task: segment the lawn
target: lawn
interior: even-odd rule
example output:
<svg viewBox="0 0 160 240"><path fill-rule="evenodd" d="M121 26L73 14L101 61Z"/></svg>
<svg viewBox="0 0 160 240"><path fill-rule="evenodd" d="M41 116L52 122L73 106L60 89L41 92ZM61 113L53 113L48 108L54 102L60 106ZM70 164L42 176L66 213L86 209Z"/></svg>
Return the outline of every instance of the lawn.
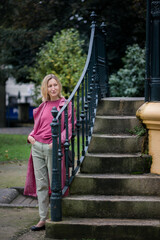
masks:
<svg viewBox="0 0 160 240"><path fill-rule="evenodd" d="M0 134L0 162L10 161L21 160L28 160L30 153L30 151L31 145L27 143L27 135L16 135L4 134Z"/></svg>
<svg viewBox="0 0 160 240"><path fill-rule="evenodd" d="M18 135L4 134L0 134L0 162L22 160L28 160L29 158L30 152L31 146L32 145L27 143L27 135ZM76 158L77 150L77 138L75 138L75 156ZM80 136L80 144L82 144L82 139ZM81 153L82 146L80 146L80 151Z"/></svg>

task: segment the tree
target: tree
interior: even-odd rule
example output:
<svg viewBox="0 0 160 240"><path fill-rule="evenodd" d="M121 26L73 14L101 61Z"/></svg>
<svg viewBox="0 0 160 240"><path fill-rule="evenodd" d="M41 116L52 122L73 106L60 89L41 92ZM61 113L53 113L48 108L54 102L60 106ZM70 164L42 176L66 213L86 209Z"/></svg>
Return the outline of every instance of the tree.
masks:
<svg viewBox="0 0 160 240"><path fill-rule="evenodd" d="M144 95L144 89L145 69L145 50L140 48L137 43L133 45L127 47L126 53L125 57L122 60L124 64L123 68L119 69L117 73L111 75L109 80L111 96L118 97L126 97L124 96L133 97L143 97Z"/></svg>
<svg viewBox="0 0 160 240"><path fill-rule="evenodd" d="M21 1L11 0L2 0L0 3L0 12L1 16L0 23L0 65L6 66L3 69L3 76L5 75L7 79L9 74L16 78L17 82L24 82L29 81L28 77L28 67L32 66L34 62L36 54L39 48L46 40L50 40L55 32L61 29L61 25L64 25L63 20L66 24L65 18L66 17L62 18L60 13L63 9L67 9L68 4L67 1L44 0L40 1L38 0L34 1L28 0Z"/></svg>
<svg viewBox="0 0 160 240"><path fill-rule="evenodd" d="M28 0L19 1L13 0L1 0L0 3L0 67L0 86L2 91L0 96L1 110L2 115L1 118L0 127L5 126L5 83L9 76L13 76L18 82L27 82L32 80L28 78L29 74L29 68L34 64L36 53L41 45L47 40L51 39L54 33L60 29L68 23L68 19L69 5L68 1L48 0L34 0L36 1ZM62 10L65 9L63 12L63 18L62 15Z"/></svg>
<svg viewBox="0 0 160 240"><path fill-rule="evenodd" d="M73 14L71 20L77 24L78 29L80 33L88 31L90 19L89 20L90 12L94 10L98 17L97 22L99 26L103 20L107 26L107 51L109 67L109 73L111 74L117 71L123 64L121 60L125 53L127 46L135 43L139 44L140 47L144 48L145 44L145 31L146 5L146 1L140 0L111 0L113 1L107 0L84 0L72 3ZM84 22L88 22L84 26Z"/></svg>
<svg viewBox="0 0 160 240"><path fill-rule="evenodd" d="M50 0L34 0L36 1L28 0L19 1L13 0L1 0L0 3L0 65L5 65L5 71L3 70L3 75L8 76L10 74L15 77L18 82L25 82L30 80L28 77L28 67L32 66L35 60L36 54L39 48L45 41L49 41L56 32L66 28L75 28L80 32L80 36L84 39L86 39L86 50L88 49L88 45L90 21L90 15L91 11L95 10L98 16L98 24L103 20L107 25L107 45L108 49L107 51L110 73L117 71L122 64L121 59L123 56L127 45L131 45L137 43L142 47L144 47L145 39L145 1L139 0L93 0L83 0L79 1L75 0L66 1ZM7 68L6 66L12 66L12 68Z"/></svg>
<svg viewBox="0 0 160 240"><path fill-rule="evenodd" d="M37 54L36 61L35 65L30 69L30 77L35 83L37 87L38 90L42 80L46 74L54 73L59 79L62 83L63 87L63 92L64 96L69 96L76 84L83 70L85 64L86 56L83 51L82 47L84 43L80 38L78 31L72 28L68 29L61 30L61 32L57 32L53 37L51 41L46 42L40 49L40 50Z"/></svg>
<svg viewBox="0 0 160 240"><path fill-rule="evenodd" d="M1 0L0 4L0 83L4 84L8 77L11 75L16 78L17 82L26 82L30 81L29 77L29 68L34 64L38 48L43 45L45 41L50 41L56 32L66 28L75 28L79 31L81 38L86 40L85 49L87 52L88 47L90 20L90 15L91 11L95 10L98 16L98 26L102 20L107 24L107 53L110 73L116 72L122 65L121 59L124 55L127 45L131 45L137 43L142 47L144 47L145 39L145 12L146 10L145 1L141 0L86 0L68 0L58 1L60 0L25 0L21 1L11 0Z"/></svg>

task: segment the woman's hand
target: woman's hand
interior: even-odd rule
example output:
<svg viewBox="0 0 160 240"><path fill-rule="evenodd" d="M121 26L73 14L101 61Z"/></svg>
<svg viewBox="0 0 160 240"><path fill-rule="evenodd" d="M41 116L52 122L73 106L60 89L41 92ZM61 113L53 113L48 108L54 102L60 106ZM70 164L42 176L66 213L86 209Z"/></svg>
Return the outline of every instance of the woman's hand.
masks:
<svg viewBox="0 0 160 240"><path fill-rule="evenodd" d="M35 139L31 136L28 136L28 141L33 145L35 143Z"/></svg>
<svg viewBox="0 0 160 240"><path fill-rule="evenodd" d="M52 149L52 143L50 143L49 146L50 149Z"/></svg>

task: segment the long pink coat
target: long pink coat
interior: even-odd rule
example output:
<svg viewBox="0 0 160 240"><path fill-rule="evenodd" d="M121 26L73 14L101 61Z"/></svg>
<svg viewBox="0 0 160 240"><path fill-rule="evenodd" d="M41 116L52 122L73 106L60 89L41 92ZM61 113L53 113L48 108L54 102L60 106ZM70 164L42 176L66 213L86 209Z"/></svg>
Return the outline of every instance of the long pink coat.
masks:
<svg viewBox="0 0 160 240"><path fill-rule="evenodd" d="M32 158L32 154L31 152L29 159L27 173L24 191L24 195L34 196L35 197L37 196L36 189L36 184L34 172L33 162ZM43 102L39 107L33 110L34 124L34 128L30 135L37 132L39 125L41 116L45 107L47 102ZM70 102L68 109L68 137L70 141L72 134L72 111L71 104ZM66 133L64 121L64 114L62 114L61 123L61 134L62 150L62 154L63 152L64 153L64 149L63 145L65 141L66 135ZM65 184L66 174L65 162L65 158L63 154L61 168L61 172L62 188L62 190ZM62 98L57 109L59 112L61 108L62 108L66 101L65 98ZM74 126L76 122L76 117L74 115ZM51 194L51 191L49 186L49 194Z"/></svg>

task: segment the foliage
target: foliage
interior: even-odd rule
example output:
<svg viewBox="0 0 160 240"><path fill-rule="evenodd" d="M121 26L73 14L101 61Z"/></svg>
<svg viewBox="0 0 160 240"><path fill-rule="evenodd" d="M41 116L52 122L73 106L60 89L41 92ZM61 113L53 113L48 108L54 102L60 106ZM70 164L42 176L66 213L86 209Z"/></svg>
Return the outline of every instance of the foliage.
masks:
<svg viewBox="0 0 160 240"><path fill-rule="evenodd" d="M21 160L28 160L30 152L30 149L31 145L27 143L27 136L25 135L16 135L4 134L0 134L0 143L1 141L0 150L0 162L10 161Z"/></svg>
<svg viewBox="0 0 160 240"><path fill-rule="evenodd" d="M72 28L70 29L65 29L60 32L58 32L53 36L52 41L47 42L42 46L37 54L36 61L35 65L30 69L30 78L36 83L37 89L40 85L42 80L46 74L54 73L60 80L62 84L63 88L63 92L64 96L68 96L71 92L76 84L83 70L85 64L86 56L83 52L82 47L85 41L80 40L79 34L77 30Z"/></svg>
<svg viewBox="0 0 160 240"><path fill-rule="evenodd" d="M146 1L140 0L111 0L113 1L107 0L84 0L80 1L72 1L72 22L77 25L80 32L86 35L88 31L89 27L90 19L90 13L94 10L98 16L96 20L99 26L102 21L106 23L107 37L106 41L107 47L107 53L109 66L109 70L110 74L115 73L122 65L121 59L124 55L127 46L132 44L137 43L143 48L145 45L145 37L146 15Z"/></svg>
<svg viewBox="0 0 160 240"><path fill-rule="evenodd" d="M145 39L145 33L146 1L138 0L86 0L69 0L71 1L57 0L25 0L21 1L13 0L1 0L0 5L0 84L5 83L9 76L13 76L17 82L30 82L29 73L29 68L34 64L37 51L45 41L50 41L54 34L58 31L68 28L75 28L80 32L81 39L85 39L85 49L87 53L90 31L90 26L91 22L90 15L93 10L98 14L97 25L100 25L103 20L107 26L107 51L110 74L117 71L122 65L121 60L127 45L131 45L134 43L138 43L142 47L144 47ZM0 102L2 97L0 95Z"/></svg>
<svg viewBox="0 0 160 240"><path fill-rule="evenodd" d="M143 124L140 125L142 126L135 126L134 129L132 129L128 130L129 133L133 135L136 135L138 137L143 137L142 140L141 151L142 155L147 154L149 154L148 145L148 131L145 125Z"/></svg>
<svg viewBox="0 0 160 240"><path fill-rule="evenodd" d="M31 80L27 79L28 73L28 69L34 62L35 57L37 52L39 48L46 40L50 40L54 33L59 30L63 26L67 25L68 11L68 5L67 1L45 0L34 0L36 1L28 0L19 1L13 0L0 0L0 16L1 14L0 23L0 65L5 67L1 67L0 82L7 79L8 75L13 75L18 82L26 82ZM63 18L61 15L62 8L66 10L63 13Z"/></svg>
<svg viewBox="0 0 160 240"><path fill-rule="evenodd" d="M133 130L128 130L129 133L133 135L136 135L140 137L141 136L145 136L145 135L147 132L146 126L145 128L142 124L142 126L135 126Z"/></svg>
<svg viewBox="0 0 160 240"><path fill-rule="evenodd" d="M90 25L90 14L94 9L98 16L98 26L103 20L107 25L107 35L108 59L111 73L116 71L121 66L121 58L124 54L126 45L130 45L136 42L144 46L145 38L145 20L146 2L141 0L105 0L83 0L79 1L75 0L66 1L50 0L34 0L36 1L28 0L19 1L13 0L1 0L0 3L0 65L6 66L0 69L0 81L7 80L8 74L12 74L18 82L25 82L31 79L27 79L28 73L28 69L34 62L36 54L39 48L46 40L49 41L56 32L66 28L75 28L79 31L82 38L86 40L86 50L88 47L88 38L90 33L89 29Z"/></svg>
<svg viewBox="0 0 160 240"><path fill-rule="evenodd" d="M144 96L144 88L145 68L145 50L140 48L138 45L139 44L135 44L132 46L127 47L126 54L124 58L122 60L124 64L123 68L119 69L119 71L115 74L111 74L109 82L110 86L111 96L118 97L124 96L133 97L140 97Z"/></svg>

